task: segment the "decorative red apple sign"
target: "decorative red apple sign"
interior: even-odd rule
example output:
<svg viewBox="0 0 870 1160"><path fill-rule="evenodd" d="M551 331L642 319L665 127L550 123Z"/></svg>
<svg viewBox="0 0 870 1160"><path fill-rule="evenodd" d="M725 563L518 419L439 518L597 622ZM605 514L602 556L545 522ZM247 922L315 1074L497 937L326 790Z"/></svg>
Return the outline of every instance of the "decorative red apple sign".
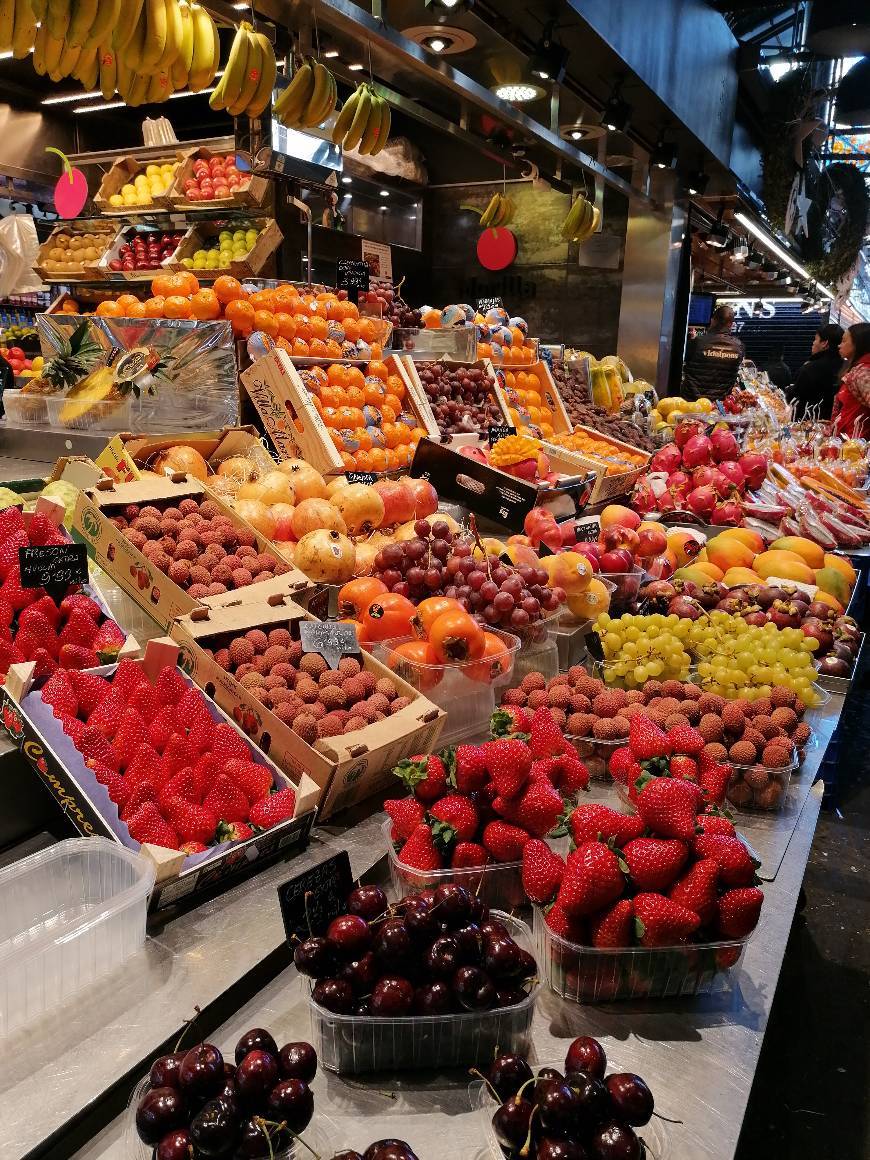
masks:
<svg viewBox="0 0 870 1160"><path fill-rule="evenodd" d="M75 218L82 210L88 198L88 187L86 178L82 171L73 167L64 153L53 147L46 147L45 151L57 154L63 162L65 171L58 180L55 186L54 198L56 211L62 219Z"/></svg>
<svg viewBox="0 0 870 1160"><path fill-rule="evenodd" d="M518 243L515 235L511 230L502 227L486 228L477 241L477 259L484 268L494 271L504 269L512 264L516 258L518 250Z"/></svg>

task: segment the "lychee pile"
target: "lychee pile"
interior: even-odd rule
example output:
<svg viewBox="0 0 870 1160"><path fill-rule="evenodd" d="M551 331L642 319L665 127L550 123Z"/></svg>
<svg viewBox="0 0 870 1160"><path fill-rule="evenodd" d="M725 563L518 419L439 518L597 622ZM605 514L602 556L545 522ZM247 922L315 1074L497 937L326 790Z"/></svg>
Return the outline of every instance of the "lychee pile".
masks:
<svg viewBox="0 0 870 1160"><path fill-rule="evenodd" d="M397 712L411 704L411 699L401 695L394 681L363 668L360 660L349 656L341 659L337 669L331 669L320 654L303 652L299 639L294 639L289 627L274 627L268 630L252 629L217 648L205 650L221 668L233 675L249 695L271 710L309 745L320 739L353 732Z"/></svg>
<svg viewBox="0 0 870 1160"><path fill-rule="evenodd" d="M195 600L241 588L286 572L289 566L270 554L259 552L256 533L234 522L212 501L186 497L176 506L170 500L145 505L129 504L109 515L110 520L156 569L164 573Z"/></svg>
<svg viewBox="0 0 870 1160"><path fill-rule="evenodd" d="M534 836L542 838L563 823L567 803L588 786L588 772L571 745L565 741L551 713L542 707L529 717L527 740L520 736L498 737L482 744L462 744L431 755L416 755L399 763L393 772L412 792L411 796L385 802L384 807L392 822L391 836L401 866L424 872L450 867L456 869L519 861L525 844Z"/></svg>
<svg viewBox="0 0 870 1160"><path fill-rule="evenodd" d="M43 686L40 693L98 781L105 786L133 840L194 854L224 842L242 840L294 816L296 801L293 788L273 786L273 772L230 724L213 720L206 697L186 681L177 668L164 667L152 685L138 662L124 659L109 678L94 673L56 670Z"/></svg>
<svg viewBox="0 0 870 1160"><path fill-rule="evenodd" d="M69 539L42 515L33 515L26 527L20 507L14 506L0 510L0 685L11 664L27 661L35 662L34 678L47 677L57 669L84 669L115 660L126 638L119 626L106 615L97 602L79 590L79 585L58 604L41 588L22 588L19 564L19 549L23 547L67 544Z"/></svg>

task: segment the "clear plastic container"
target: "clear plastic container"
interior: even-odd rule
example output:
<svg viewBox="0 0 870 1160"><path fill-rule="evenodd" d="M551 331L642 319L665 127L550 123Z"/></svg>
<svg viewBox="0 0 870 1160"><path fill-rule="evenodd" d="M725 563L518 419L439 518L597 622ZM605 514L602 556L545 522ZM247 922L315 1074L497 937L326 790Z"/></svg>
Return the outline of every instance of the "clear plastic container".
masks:
<svg viewBox="0 0 870 1160"><path fill-rule="evenodd" d="M596 576L614 585L609 611L611 615L617 615L632 609L636 601L640 586L645 574L644 569L634 565L631 571L624 573L601 573Z"/></svg>
<svg viewBox="0 0 870 1160"><path fill-rule="evenodd" d="M0 1037L56 1007L68 1003L77 992L133 955L144 943L147 902L155 877L154 867L143 857L103 837L68 839L0 870Z"/></svg>
<svg viewBox="0 0 870 1160"><path fill-rule="evenodd" d="M513 684L518 684L528 673L540 673L547 681L559 673L559 653L557 641L551 634L551 630L558 622L560 612L556 612L531 624L524 629L517 630L516 634L520 642L520 651L516 658L514 667Z"/></svg>
<svg viewBox="0 0 870 1160"><path fill-rule="evenodd" d="M750 935L740 939L725 939L704 943L656 948L639 947L603 949L573 943L556 934L547 926L539 909L535 907L534 926L537 959L542 978L557 995L574 1002L593 1003L622 999L657 998L706 994L725 987L728 971L739 964Z"/></svg>
<svg viewBox="0 0 870 1160"><path fill-rule="evenodd" d="M124 399L108 401L93 404L90 408L73 419L62 417L62 410L66 403L65 395L46 396L49 425L53 428L86 431L110 431L116 433L130 428L133 396L129 393Z"/></svg>
<svg viewBox="0 0 870 1160"><path fill-rule="evenodd" d="M726 799L730 805L742 811L777 811L783 808L785 804L792 774L799 765L796 757L788 765L780 767L765 766L761 762L748 765L737 765L732 763L732 772L726 792Z"/></svg>
<svg viewBox="0 0 870 1160"><path fill-rule="evenodd" d="M412 1016L388 1017L337 1015L309 1001L313 1036L312 1043L324 1068L344 1074L356 1074L382 1070L394 1073L409 1070L440 1068L467 1068L489 1063L497 1050L527 1054L531 1041L531 1025L539 984L535 982L524 1000L516 1005L484 1012L471 1012L431 1017ZM505 925L519 945L531 953L533 949L531 933L527 925L505 913L493 910L491 914Z"/></svg>
<svg viewBox="0 0 870 1160"><path fill-rule="evenodd" d="M37 425L44 426L48 425L48 410L45 396L34 394L26 394L17 388L3 391L2 402L7 423L13 426L32 426Z"/></svg>
<svg viewBox="0 0 870 1160"><path fill-rule="evenodd" d="M590 779L601 781L608 781L612 780L609 770L609 762L614 752L618 749L627 745L628 737L613 741L601 740L594 737L586 737L566 734L564 738L572 744L589 771Z"/></svg>
<svg viewBox="0 0 870 1160"><path fill-rule="evenodd" d="M478 895L486 907L510 910L527 905L528 901L521 879L522 862L492 863L482 867L454 869L448 868L430 871L421 871L402 864L395 850L391 837L392 821L388 818L384 824L384 835L393 889L397 897L436 888L445 883L458 883Z"/></svg>

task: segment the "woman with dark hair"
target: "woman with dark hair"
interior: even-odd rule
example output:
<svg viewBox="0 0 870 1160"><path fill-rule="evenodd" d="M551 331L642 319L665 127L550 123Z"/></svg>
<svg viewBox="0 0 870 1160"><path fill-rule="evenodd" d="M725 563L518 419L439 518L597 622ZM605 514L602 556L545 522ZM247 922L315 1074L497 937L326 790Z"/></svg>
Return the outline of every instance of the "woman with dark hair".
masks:
<svg viewBox="0 0 870 1160"><path fill-rule="evenodd" d="M857 434L870 435L870 323L857 323L847 330L840 344L839 351L847 363L835 401L833 420L836 429L842 434L851 436Z"/></svg>
<svg viewBox="0 0 870 1160"><path fill-rule="evenodd" d="M837 390L842 361L838 348L845 331L837 324L829 323L819 326L813 340L810 357L799 370L789 397L793 403L793 410L796 418L802 418L807 408L812 408L813 413L822 419L830 419L835 395Z"/></svg>

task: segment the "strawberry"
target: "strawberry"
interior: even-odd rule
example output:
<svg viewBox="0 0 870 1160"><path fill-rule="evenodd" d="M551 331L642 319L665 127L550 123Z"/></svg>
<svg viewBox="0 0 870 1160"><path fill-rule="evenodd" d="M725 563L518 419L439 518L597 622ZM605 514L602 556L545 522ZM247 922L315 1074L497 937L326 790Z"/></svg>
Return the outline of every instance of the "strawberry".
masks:
<svg viewBox="0 0 870 1160"><path fill-rule="evenodd" d="M635 910L632 899L620 899L610 907L591 917L589 923L592 946L599 948L612 948L627 947L633 944Z"/></svg>
<svg viewBox="0 0 870 1160"><path fill-rule="evenodd" d="M167 803L172 799L181 800L200 805L204 796L203 787L198 783L193 768L188 766L181 770L172 778L164 784L158 795L161 806L165 808Z"/></svg>
<svg viewBox="0 0 870 1160"><path fill-rule="evenodd" d="M5 580L14 572L18 572L20 548L29 546L29 540L23 526L13 531L0 542L0 579Z"/></svg>
<svg viewBox="0 0 870 1160"><path fill-rule="evenodd" d="M556 756L564 752L569 743L565 739L550 711L544 707L540 707L534 711L531 722L529 746L533 759Z"/></svg>
<svg viewBox="0 0 870 1160"><path fill-rule="evenodd" d="M231 841L242 841L251 838L255 832L250 825L245 822L236 821L232 822L223 822L218 826L217 837L220 842Z"/></svg>
<svg viewBox="0 0 870 1160"><path fill-rule="evenodd" d="M95 674L74 671L70 673L69 679L78 697L80 708L86 719L95 711L98 706L111 692L111 686L105 678Z"/></svg>
<svg viewBox="0 0 870 1160"><path fill-rule="evenodd" d="M182 798L170 798L164 812L166 820L173 828L183 842L193 841L203 843L207 843L214 839L217 826L217 818L206 805L200 805Z"/></svg>
<svg viewBox="0 0 870 1160"><path fill-rule="evenodd" d="M104 773L106 789L111 799L118 808L119 812L123 809L130 797L132 790L124 776L101 766L100 768Z"/></svg>
<svg viewBox="0 0 870 1160"><path fill-rule="evenodd" d="M211 748L211 753L214 758L223 763L232 758L238 758L251 761L251 751L246 743L237 731L226 722L221 722L216 726Z"/></svg>
<svg viewBox="0 0 870 1160"><path fill-rule="evenodd" d="M435 844L432 832L428 825L422 823L415 827L408 839L403 845L399 853L399 858L403 865L422 871L429 871L439 869L443 866L442 858Z"/></svg>
<svg viewBox="0 0 870 1160"><path fill-rule="evenodd" d="M469 793L482 788L488 779L488 775L484 751L480 745L463 744L455 747L447 764L449 771L448 781L461 793Z"/></svg>
<svg viewBox="0 0 870 1160"><path fill-rule="evenodd" d="M429 812L432 817L452 828L455 834L455 840L467 842L473 840L477 832L479 821L477 811L468 798L460 794L447 794L429 807Z"/></svg>
<svg viewBox="0 0 870 1160"><path fill-rule="evenodd" d="M126 767L126 776L137 781L147 780L158 786L163 784L163 780L160 770L160 759L156 752L147 740L143 740L135 750L131 759ZM123 767L124 763L118 762ZM112 749L117 755L117 751Z"/></svg>
<svg viewBox="0 0 870 1160"><path fill-rule="evenodd" d="M699 731L690 726L679 726L668 731L666 737L673 754L695 757L701 753L706 743L703 737Z"/></svg>
<svg viewBox="0 0 870 1160"><path fill-rule="evenodd" d="M656 836L690 841L695 833L695 820L701 797L700 789L694 783L665 777L650 777L640 790L637 797L637 810L644 823Z"/></svg>
<svg viewBox="0 0 870 1160"><path fill-rule="evenodd" d="M514 821L536 837L542 838L556 827L564 808L564 802L559 792L549 780L528 783L518 803Z"/></svg>
<svg viewBox="0 0 870 1160"><path fill-rule="evenodd" d="M238 759L232 759L226 763L223 771L245 794L250 804L257 802L270 793L273 785L272 772L267 766L251 761L242 761Z"/></svg>
<svg viewBox="0 0 870 1160"><path fill-rule="evenodd" d="M17 505L12 505L0 510L0 542L4 542L7 537L11 537L15 532L24 532L24 523L23 519L22 508Z"/></svg>
<svg viewBox="0 0 870 1160"><path fill-rule="evenodd" d="M174 706L166 705L158 713L149 726L149 739L152 745L159 753L163 752L171 736L176 730L176 714Z"/></svg>
<svg viewBox="0 0 870 1160"><path fill-rule="evenodd" d="M532 714L528 709L515 705L503 705L493 713L490 720L490 736L494 739L520 734L528 734L531 728Z"/></svg>
<svg viewBox="0 0 870 1160"><path fill-rule="evenodd" d="M733 772L730 764L714 762L702 754L700 760L700 770L699 783L707 801L714 805L723 805L725 798L725 794Z"/></svg>
<svg viewBox="0 0 870 1160"><path fill-rule="evenodd" d="M44 590L40 588L34 589L22 587L21 583L20 572L16 564L8 573L0 588L0 602L7 604L15 611L22 611L31 604L42 598Z"/></svg>
<svg viewBox="0 0 870 1160"><path fill-rule="evenodd" d="M589 772L586 766L573 750L569 750L559 758L560 774L557 784L563 793L571 795L588 790L590 778Z"/></svg>
<svg viewBox="0 0 870 1160"><path fill-rule="evenodd" d="M116 771L118 770L118 761L110 743L100 731L87 724L82 733L78 748L88 765L95 769L97 764L108 766Z"/></svg>
<svg viewBox="0 0 870 1160"><path fill-rule="evenodd" d="M147 681L145 674L139 662L126 658L119 662L112 679L113 690L124 702L129 701L132 693L141 683Z"/></svg>
<svg viewBox="0 0 870 1160"><path fill-rule="evenodd" d="M75 608L87 614L97 625L103 616L103 611L98 602L81 592L68 595L61 602L59 609L60 616L65 620L69 618Z"/></svg>
<svg viewBox="0 0 870 1160"><path fill-rule="evenodd" d="M517 739L503 739L488 742L483 746L488 773L502 797L513 798L519 794L528 780L531 768L532 756L529 747L523 742Z"/></svg>
<svg viewBox="0 0 870 1160"><path fill-rule="evenodd" d="M158 696L162 705L169 706L177 706L190 688L177 667L165 666L160 672L155 683Z"/></svg>
<svg viewBox="0 0 870 1160"><path fill-rule="evenodd" d="M133 817L144 804L149 803L156 804L158 796L156 788L151 782L144 782L136 786L131 786L126 778L128 793L126 801L120 811L120 820L126 823Z"/></svg>
<svg viewBox="0 0 870 1160"><path fill-rule="evenodd" d="M718 902L717 932L722 936L732 938L741 938L753 931L757 925L763 900L763 893L759 888L747 888L730 890L723 894Z"/></svg>
<svg viewBox="0 0 870 1160"><path fill-rule="evenodd" d="M148 843L171 849L179 849L179 840L177 835L170 825L161 816L153 802L146 802L130 819L127 824L131 837L141 844Z"/></svg>
<svg viewBox="0 0 870 1160"><path fill-rule="evenodd" d="M546 904L556 896L565 871L565 861L551 850L547 843L535 837L527 842L522 852L522 881L526 894L531 901L540 904Z"/></svg>
<svg viewBox="0 0 870 1160"><path fill-rule="evenodd" d="M78 713L78 699L70 680L66 675L60 672L56 672L46 682L41 691L42 701L51 705L55 716L62 712L74 716Z"/></svg>
<svg viewBox="0 0 870 1160"><path fill-rule="evenodd" d="M557 902L569 916L582 918L602 909L621 896L625 887L625 878L616 854L602 842L588 840L567 856L565 873L557 897Z"/></svg>
<svg viewBox="0 0 870 1160"><path fill-rule="evenodd" d="M394 842L407 840L418 825L424 821L425 811L423 804L412 795L402 799L393 799L384 801L384 810L393 822L391 829L391 837Z"/></svg>
<svg viewBox="0 0 870 1160"><path fill-rule="evenodd" d="M155 687L146 681L136 687L130 698L129 704L137 710L145 723L149 727L156 718L161 709L159 698Z"/></svg>
<svg viewBox="0 0 870 1160"><path fill-rule="evenodd" d="M111 691L89 716L87 720L88 725L102 733L107 739L112 740L117 733L120 726L122 716L126 708L125 703L114 687L113 681Z"/></svg>
<svg viewBox="0 0 870 1160"><path fill-rule="evenodd" d="M99 628L91 646L98 656L101 664L108 664L116 661L119 653L125 642L126 638L125 634L113 620L106 620Z"/></svg>
<svg viewBox="0 0 870 1160"><path fill-rule="evenodd" d="M18 619L18 625L19 629L25 628L29 624L31 617L36 616L45 620L51 625L52 629L57 630L61 617L59 608L49 596L44 596L23 610ZM0 612L0 625L3 625L3 616Z"/></svg>
<svg viewBox="0 0 870 1160"><path fill-rule="evenodd" d="M147 729L145 723L140 715L135 709L128 707L122 714L118 730L112 742L112 746L122 771L130 765L140 746L147 738Z"/></svg>
<svg viewBox="0 0 870 1160"><path fill-rule="evenodd" d="M639 890L661 892L667 890L676 879L688 858L688 849L684 843L674 839L638 838L629 842L624 848L623 852L634 887Z"/></svg>
<svg viewBox="0 0 870 1160"><path fill-rule="evenodd" d="M634 761L631 749L627 745L613 750L608 763L608 771L614 780L618 781L625 785L629 785L629 771Z"/></svg>
<svg viewBox="0 0 870 1160"><path fill-rule="evenodd" d="M66 643L60 646L58 659L61 667L72 670L82 670L96 667L98 663L97 654L87 647L70 643Z"/></svg>
<svg viewBox="0 0 870 1160"><path fill-rule="evenodd" d="M246 795L225 776L221 773L215 780L205 797L203 805L214 814L216 818L222 821L247 821L250 809Z"/></svg>
<svg viewBox="0 0 870 1160"><path fill-rule="evenodd" d="M185 842L180 845L179 850L183 852L187 855L199 854L207 851L209 847L199 842Z"/></svg>
<svg viewBox="0 0 870 1160"><path fill-rule="evenodd" d="M23 610L19 618L18 626L19 630L17 640L19 647L26 655L30 656L36 648L43 648L53 656L57 657L59 648L58 637L53 624L42 612L36 609L36 605L32 605ZM42 604L42 600L37 603Z"/></svg>
<svg viewBox="0 0 870 1160"><path fill-rule="evenodd" d="M702 925L708 925L716 915L719 874L719 866L715 859L698 860L682 878L675 883L669 891L669 897L675 902L695 912L700 917Z"/></svg>
<svg viewBox="0 0 870 1160"><path fill-rule="evenodd" d="M485 865L489 859L486 851L483 846L475 842L464 842L456 843L451 860L451 869L480 867Z"/></svg>
<svg viewBox="0 0 870 1160"><path fill-rule="evenodd" d="M120 776L117 771L106 765L99 763L90 763L89 767L91 768L95 778L100 784L107 785L110 779Z"/></svg>
<svg viewBox="0 0 870 1160"><path fill-rule="evenodd" d="M522 856L522 851L529 838L528 833L517 826L498 820L487 823L483 831L481 839L482 845L496 862L510 862L519 861Z"/></svg>
<svg viewBox="0 0 870 1160"><path fill-rule="evenodd" d="M575 943L584 943L588 942L586 925L583 919L570 917L562 908L558 901L545 912L545 921L550 930L560 937Z"/></svg>
<svg viewBox="0 0 870 1160"><path fill-rule="evenodd" d="M85 725L78 718L63 714L59 719L64 733L69 736L74 746L78 747Z"/></svg>
<svg viewBox="0 0 870 1160"><path fill-rule="evenodd" d="M669 776L676 778L696 782L698 781L698 764L693 757L681 755L675 755L670 758L669 765Z"/></svg>
<svg viewBox="0 0 870 1160"><path fill-rule="evenodd" d="M192 767L193 781L197 800L201 802L208 790L220 773L225 772L231 781L236 781L227 770L228 763L220 761L209 754L204 754L198 758ZM185 753L193 757L193 751L188 748L181 750L176 756L182 759ZM182 766L178 773L183 772L185 768L192 768ZM240 759L230 759L236 761Z"/></svg>
<svg viewBox="0 0 870 1160"><path fill-rule="evenodd" d="M44 649L38 647L30 658L34 663L33 676L34 680L43 679L52 675L59 667L56 660Z"/></svg>
<svg viewBox="0 0 870 1160"><path fill-rule="evenodd" d="M280 822L291 818L295 815L296 803L296 796L293 788L287 787L271 794L254 805L250 812L250 824L258 828L266 829Z"/></svg>
<svg viewBox="0 0 870 1160"><path fill-rule="evenodd" d="M16 659L23 659L18 652L10 642L0 638L0 676L5 676L8 671L11 664L16 663Z"/></svg>
<svg viewBox="0 0 870 1160"><path fill-rule="evenodd" d="M79 609L74 608L58 638L61 646L68 644L77 646L87 649L92 649L97 633L97 626L92 618Z"/></svg>
<svg viewBox="0 0 870 1160"><path fill-rule="evenodd" d="M729 837L717 834L701 834L695 838L694 845L695 854L699 858L714 858L720 867L720 881L724 886L752 886L755 882L755 872L758 864L752 857L743 842L737 837Z"/></svg>
<svg viewBox="0 0 870 1160"><path fill-rule="evenodd" d="M184 734L178 733L173 733L167 743L160 762L162 781L167 781L182 769L188 766L195 766L197 762L197 755Z"/></svg>
<svg viewBox="0 0 870 1160"><path fill-rule="evenodd" d="M203 704L202 710L196 714L188 726L188 740L199 754L211 750L214 739L216 723ZM179 711L178 717L181 721L186 719Z"/></svg>
<svg viewBox="0 0 870 1160"><path fill-rule="evenodd" d="M680 945L686 942L690 935L700 926L700 919L696 913L658 893L640 893L634 898L636 934L640 945L648 947L660 947Z"/></svg>
<svg viewBox="0 0 870 1160"><path fill-rule="evenodd" d="M699 815L696 819L697 824L704 834L716 834L731 837L736 837L736 830L731 820L719 813L710 812Z"/></svg>
<svg viewBox="0 0 870 1160"><path fill-rule="evenodd" d="M652 721L638 714L630 718L629 745L634 760L641 761L670 756L671 750L668 736Z"/></svg>
<svg viewBox="0 0 870 1160"><path fill-rule="evenodd" d="M33 514L30 519L27 529L27 534L31 545L42 546L67 542L65 538L59 531L43 514Z"/></svg>
<svg viewBox="0 0 870 1160"><path fill-rule="evenodd" d="M0 600L0 630L10 630L14 614L14 610L7 602ZM41 604L41 601L37 601L36 604Z"/></svg>
<svg viewBox="0 0 870 1160"><path fill-rule="evenodd" d="M645 825L637 815L626 815L600 803L577 806L568 819L568 824L574 843L578 846L587 841L600 839L606 842L612 838L617 846L621 848L627 843L643 834Z"/></svg>
<svg viewBox="0 0 870 1160"><path fill-rule="evenodd" d="M441 758L436 755L418 754L410 758L401 760L393 770L395 776L423 802L434 802L446 794L448 786L447 771Z"/></svg>

